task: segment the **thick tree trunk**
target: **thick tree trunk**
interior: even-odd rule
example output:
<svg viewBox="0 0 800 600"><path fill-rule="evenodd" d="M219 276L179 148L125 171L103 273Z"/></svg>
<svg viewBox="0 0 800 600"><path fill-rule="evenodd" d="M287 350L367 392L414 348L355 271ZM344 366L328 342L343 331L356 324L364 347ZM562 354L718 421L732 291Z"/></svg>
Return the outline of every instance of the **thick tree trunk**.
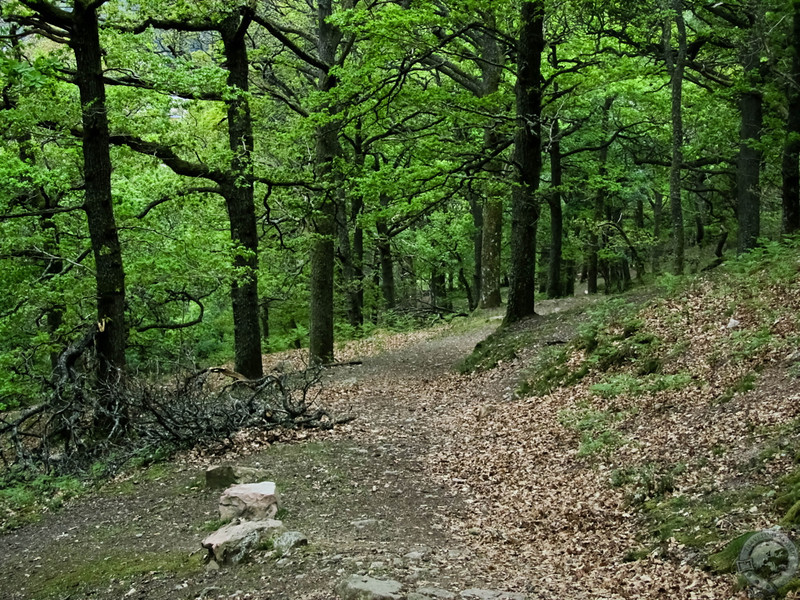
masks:
<svg viewBox="0 0 800 600"><path fill-rule="evenodd" d="M309 350L311 362L326 363L333 361L334 345L334 313L333 309L334 297L334 270L335 202L330 197L322 201L314 220L315 239L312 244L311 255Z"/></svg>
<svg viewBox="0 0 800 600"><path fill-rule="evenodd" d="M125 318L125 281L121 250L113 209L111 189L111 163L109 145L109 134L98 20L95 7L76 0L72 13L73 27L71 43L76 59L76 82L79 89L83 129L83 153L85 188L85 207L96 272L97 310L98 332L96 338L96 348L99 360L99 379L102 384L111 385L117 381L126 365L125 352L127 333Z"/></svg>
<svg viewBox="0 0 800 600"><path fill-rule="evenodd" d="M664 36L665 58L671 83L672 156L669 177L671 222L673 231L674 273L679 275L684 273L685 240L681 194L681 170L683 159L682 149L683 141L682 98L682 87L687 53L686 30L683 14L683 0L672 0L671 5L673 16L665 21ZM677 27L678 45L677 54L672 50L671 35L673 19Z"/></svg>
<svg viewBox="0 0 800 600"><path fill-rule="evenodd" d="M480 301L480 308L496 308L502 304L500 290L503 213L503 200L496 192L497 182L502 176L502 162L496 159L489 162L483 170L488 174L487 192L483 207L482 225L483 229L482 242ZM502 72L502 55L496 36L490 31L494 26L494 13L486 15L487 29L483 36L482 58L481 65L482 75L481 96L485 97L498 91ZM499 136L494 127L490 126L484 131L484 147L490 152L499 144Z"/></svg>
<svg viewBox="0 0 800 600"><path fill-rule="evenodd" d="M748 41L742 57L746 90L742 92L739 100L741 116L740 139L740 146L737 164L737 212L739 232L738 239L738 252L744 252L755 247L760 231L760 170L762 153L758 146L760 142L763 118L762 108L761 78L759 73L760 61L760 43L759 28L753 25L748 32Z"/></svg>
<svg viewBox="0 0 800 600"><path fill-rule="evenodd" d="M335 228L336 207L335 186L332 180L334 159L340 151L338 141L338 125L330 120L318 127L316 134L316 175L318 180L326 186L327 192L322 196L314 221L315 236L311 251L310 306L309 350L311 362L324 363L333 361L334 351L334 275L336 226ZM331 0L318 0L318 56L325 65L334 65L336 51L341 35L335 25L329 22L332 12ZM321 72L319 88L322 92L329 92L338 84L335 75ZM328 114L335 112L334 107L329 107Z"/></svg>
<svg viewBox="0 0 800 600"><path fill-rule="evenodd" d="M263 376L258 291L258 236L254 204L251 156L254 144L253 139L251 113L247 96L249 85L249 67L245 37L250 20L235 16L227 18L220 28L228 74L227 83L229 90L226 102L229 140L229 147L232 154L230 174L227 181L221 186L225 200L229 219L231 238L235 246L234 270L238 275L231 288L234 330L235 370L251 380Z"/></svg>
<svg viewBox="0 0 800 600"><path fill-rule="evenodd" d="M791 72L787 91L788 105L788 114L786 126L786 139L783 151L782 164L782 206L783 210L782 229L783 233L790 234L800 232L800 82L800 0L793 0L793 23L790 47L791 55Z"/></svg>
<svg viewBox="0 0 800 600"><path fill-rule="evenodd" d="M544 7L542 0L524 1L521 8L520 38L517 50L518 74L515 91L516 97L517 126L514 157L516 172L516 183L512 192L511 258L508 303L504 323L513 323L534 314L536 230L539 216L539 205L536 196L542 167L541 148L541 60L544 47L544 33L543 29Z"/></svg>

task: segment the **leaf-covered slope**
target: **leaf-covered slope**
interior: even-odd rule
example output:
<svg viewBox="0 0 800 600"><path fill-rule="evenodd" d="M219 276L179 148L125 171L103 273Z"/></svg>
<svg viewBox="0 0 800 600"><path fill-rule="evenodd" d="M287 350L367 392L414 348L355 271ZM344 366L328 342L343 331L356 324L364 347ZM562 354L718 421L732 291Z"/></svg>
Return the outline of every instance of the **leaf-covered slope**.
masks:
<svg viewBox="0 0 800 600"><path fill-rule="evenodd" d="M581 335L566 349L528 360L527 389L544 393L497 405L488 410L464 411L443 422L447 438L430 463L444 477L457 477L463 489L476 496L475 514L460 526L479 545L487 545L509 577L533 581L540 598L730 598L734 593L735 577L708 572L708 557L740 534L781 523L795 491L784 477L795 469L800 413L800 251L794 246L768 246L636 312L618 307L581 327Z"/></svg>

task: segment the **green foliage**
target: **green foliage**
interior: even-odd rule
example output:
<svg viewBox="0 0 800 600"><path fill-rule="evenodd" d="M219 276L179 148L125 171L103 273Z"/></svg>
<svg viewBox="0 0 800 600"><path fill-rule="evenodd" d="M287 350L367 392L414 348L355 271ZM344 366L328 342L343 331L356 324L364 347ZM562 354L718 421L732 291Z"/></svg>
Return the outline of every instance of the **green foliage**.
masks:
<svg viewBox="0 0 800 600"><path fill-rule="evenodd" d="M664 499L654 498L645 502L643 506L646 515L651 524L650 531L658 540L663 541L673 538L680 543L693 548L707 549L710 545L720 543L720 531L717 525L717 521L734 510L746 510L765 501L769 496L769 489L756 486L708 494L701 497L681 495L670 496Z"/></svg>
<svg viewBox="0 0 800 600"><path fill-rule="evenodd" d="M635 376L623 373L606 377L604 381L591 386L590 390L605 398L613 398L622 394L634 396L668 390L675 390L683 388L692 383L692 376L686 373L681 373L669 375L659 375Z"/></svg>
<svg viewBox="0 0 800 600"><path fill-rule="evenodd" d="M0 478L0 526L0 531L5 531L38 520L44 512L56 510L62 507L64 503L83 494L87 485L79 479L71 476L55 476L18 471L7 473Z"/></svg>
<svg viewBox="0 0 800 600"><path fill-rule="evenodd" d="M675 479L686 471L686 466L682 462L672 466L667 466L651 462L635 467L628 467L612 470L610 482L613 487L622 487L627 488L627 501L633 505L639 506L648 501L662 497L673 492L675 488Z"/></svg>
<svg viewBox="0 0 800 600"><path fill-rule="evenodd" d="M560 425L579 431L581 436L578 452L578 457L585 457L600 453L607 453L624 442L623 438L619 432L614 429L614 424L623 418L626 413L596 410L585 404L573 410L563 410L558 414Z"/></svg>
<svg viewBox="0 0 800 600"><path fill-rule="evenodd" d="M530 331L502 327L477 344L473 352L458 365L459 372L464 373L487 370L495 367L500 362L514 359L520 349L527 347L535 341L536 335Z"/></svg>
<svg viewBox="0 0 800 600"><path fill-rule="evenodd" d="M723 550L708 557L708 564L712 572L721 574L724 573L733 573L736 569L736 562L742 549L749 538L757 532L751 531L743 534L735 538L728 543Z"/></svg>

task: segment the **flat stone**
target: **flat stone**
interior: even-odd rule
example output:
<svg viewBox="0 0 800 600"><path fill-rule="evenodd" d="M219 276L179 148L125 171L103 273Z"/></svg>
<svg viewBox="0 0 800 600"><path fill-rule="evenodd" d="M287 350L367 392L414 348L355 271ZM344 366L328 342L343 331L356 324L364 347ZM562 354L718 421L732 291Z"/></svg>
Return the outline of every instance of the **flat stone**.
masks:
<svg viewBox="0 0 800 600"><path fill-rule="evenodd" d="M224 489L236 484L241 484L256 483L264 480L267 476L265 471L260 469L248 467L229 465L216 465L207 469L205 475L206 487L213 489Z"/></svg>
<svg viewBox="0 0 800 600"><path fill-rule="evenodd" d="M219 507L220 519L224 521L239 518L254 520L272 520L278 512L278 499L273 481L256 483L235 485L225 490L219 499Z"/></svg>
<svg viewBox="0 0 800 600"><path fill-rule="evenodd" d="M456 598L456 595L450 591L439 588L431 587L422 587L407 596L407 600L451 600Z"/></svg>
<svg viewBox="0 0 800 600"><path fill-rule="evenodd" d="M425 553L418 551L411 551L404 555L404 558L410 561L420 561L426 556Z"/></svg>
<svg viewBox="0 0 800 600"><path fill-rule="evenodd" d="M287 531L276 538L273 542L273 548L277 551L283 554L295 548L309 544L306 536L300 532L296 531Z"/></svg>
<svg viewBox="0 0 800 600"><path fill-rule="evenodd" d="M526 600L525 594L503 591L479 589L469 589L462 591L459 595L459 597L465 600Z"/></svg>
<svg viewBox="0 0 800 600"><path fill-rule="evenodd" d="M218 564L237 564L266 536L271 534L283 527L282 521L273 520L260 520L258 521L246 521L228 524L222 527L204 539L201 545L208 550L211 558Z"/></svg>
<svg viewBox="0 0 800 600"><path fill-rule="evenodd" d="M335 589L335 593L343 600L400 600L404 597L400 592L402 585L399 581L377 579L364 575L353 575L338 584Z"/></svg>

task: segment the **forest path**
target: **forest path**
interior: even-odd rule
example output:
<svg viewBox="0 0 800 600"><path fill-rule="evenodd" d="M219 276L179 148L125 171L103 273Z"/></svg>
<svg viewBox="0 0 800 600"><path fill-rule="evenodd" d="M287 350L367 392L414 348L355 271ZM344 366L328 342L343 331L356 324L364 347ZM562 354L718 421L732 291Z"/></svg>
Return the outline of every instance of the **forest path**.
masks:
<svg viewBox="0 0 800 600"><path fill-rule="evenodd" d="M213 528L219 492L202 487L202 467L220 461L219 457L188 456L173 464L160 464L106 486L101 493L80 500L37 523L0 537L6 552L0 567L0 598L14 600L41 598L214 599L333 599L335 583L354 573L402 581L406 593L427 585L456 592L470 587L527 591L519 579L512 585L486 552L453 524L469 522L476 500L459 481L431 471L432 459L448 449L441 425L457 411L477 420L481 406L492 406L511 399L519 365L506 365L479 376L459 375L452 368L501 323L499 313L478 324L460 325L386 338L380 345L357 346L350 352L361 353L362 365L333 368L326 373L322 404L357 416L353 422L330 433L311 433L292 443L275 443L265 449L245 436L224 460L264 468L276 482L282 497L285 526L307 534L310 545L278 559L261 552L245 565L208 572L200 564L199 541ZM571 338L585 297L540 303L538 311L543 314L526 325L548 338Z"/></svg>

